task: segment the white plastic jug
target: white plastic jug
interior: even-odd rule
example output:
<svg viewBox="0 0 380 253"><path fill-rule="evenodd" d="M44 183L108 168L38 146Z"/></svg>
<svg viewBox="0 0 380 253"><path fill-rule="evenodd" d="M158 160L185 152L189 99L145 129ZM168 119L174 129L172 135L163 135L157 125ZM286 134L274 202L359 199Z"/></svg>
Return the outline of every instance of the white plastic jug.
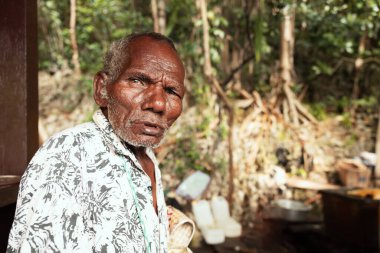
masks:
<svg viewBox="0 0 380 253"><path fill-rule="evenodd" d="M227 200L224 197L220 196L214 196L211 201L211 205L214 218L215 218L216 222L220 223L221 221L225 221L230 218L229 208Z"/></svg>
<svg viewBox="0 0 380 253"><path fill-rule="evenodd" d="M212 198L211 203L212 208L213 216L215 219L217 226L223 229L224 232L226 237L237 237L241 236L242 232L242 228L241 224L236 221L231 217L230 216L229 208L227 200L224 197L220 196L216 196Z"/></svg>
<svg viewBox="0 0 380 253"><path fill-rule="evenodd" d="M217 227L211 212L210 202L206 200L200 200L198 201L192 201L192 211L195 217L196 222L207 244L216 244L223 243L225 240L224 229Z"/></svg>

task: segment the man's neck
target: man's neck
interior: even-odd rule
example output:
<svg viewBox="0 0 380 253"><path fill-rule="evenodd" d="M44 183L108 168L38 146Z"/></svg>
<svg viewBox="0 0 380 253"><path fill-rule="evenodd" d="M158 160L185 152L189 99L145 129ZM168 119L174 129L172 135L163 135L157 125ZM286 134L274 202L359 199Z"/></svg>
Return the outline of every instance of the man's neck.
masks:
<svg viewBox="0 0 380 253"><path fill-rule="evenodd" d="M136 146L134 146L130 144L126 143L126 145L132 152L135 156L136 156L137 160L144 159L147 157L146 152L146 147Z"/></svg>
<svg viewBox="0 0 380 253"><path fill-rule="evenodd" d="M134 146L128 143L126 143L126 145L130 151L134 154L137 160L144 171L152 178L152 175L154 175L154 167L152 161L148 155L146 153L146 147L136 146Z"/></svg>
<svg viewBox="0 0 380 253"><path fill-rule="evenodd" d="M156 181L154 164L150 158L146 153L146 148L144 147L139 147L133 146L129 144L126 144L127 146L132 152L136 157L137 160L142 168L149 177L151 181L152 192L153 202L153 206L157 214L158 211L156 193Z"/></svg>

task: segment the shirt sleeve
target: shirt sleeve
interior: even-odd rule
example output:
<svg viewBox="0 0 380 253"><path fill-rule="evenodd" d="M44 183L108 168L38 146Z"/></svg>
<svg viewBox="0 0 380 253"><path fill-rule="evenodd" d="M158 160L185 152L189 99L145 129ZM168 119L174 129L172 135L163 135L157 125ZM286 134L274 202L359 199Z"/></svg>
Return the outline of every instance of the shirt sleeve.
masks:
<svg viewBox="0 0 380 253"><path fill-rule="evenodd" d="M80 202L81 182L81 174L80 170L81 160L80 150L78 141L74 136L66 135L59 135L46 142L36 154L28 166L21 180L20 185L14 222L9 237L7 252L20 252L24 253L35 252L80 252L78 246L78 240L85 240L82 236L84 228Z"/></svg>

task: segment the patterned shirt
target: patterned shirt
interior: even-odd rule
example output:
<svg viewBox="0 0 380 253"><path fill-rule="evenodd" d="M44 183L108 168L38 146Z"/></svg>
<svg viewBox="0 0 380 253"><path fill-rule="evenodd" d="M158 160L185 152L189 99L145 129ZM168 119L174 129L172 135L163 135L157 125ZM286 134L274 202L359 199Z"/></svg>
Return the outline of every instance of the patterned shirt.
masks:
<svg viewBox="0 0 380 253"><path fill-rule="evenodd" d="M14 223L9 238L7 252L20 252L24 253L35 252L76 252L80 253L93 252L123 252L127 253L138 252L148 252L147 244L151 253L161 252L167 252L168 220L160 172L153 152L148 148L146 152L153 162L155 167L158 213L156 214L153 204L151 181L149 177L143 170L133 153L129 150L115 133L103 113L99 110L93 114L93 122L85 123L57 134L48 140L35 155L28 166L21 180Z"/></svg>

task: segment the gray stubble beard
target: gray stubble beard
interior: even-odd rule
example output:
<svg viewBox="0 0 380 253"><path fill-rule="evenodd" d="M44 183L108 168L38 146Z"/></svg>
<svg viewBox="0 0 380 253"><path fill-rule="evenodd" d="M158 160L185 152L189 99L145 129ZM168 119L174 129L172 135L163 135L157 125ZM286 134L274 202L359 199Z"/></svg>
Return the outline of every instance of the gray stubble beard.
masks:
<svg viewBox="0 0 380 253"><path fill-rule="evenodd" d="M159 142L159 143L154 144L149 142L150 141L139 141L135 140L134 135L131 131L125 131L130 128L132 124L132 120L130 118L124 125L123 122L118 120L118 115L117 111L113 108L112 109L112 101L109 101L111 105L111 106L108 106L108 119L113 129L118 136L124 141L132 146L137 147L152 148L156 148L160 146L162 144L167 133L168 128L165 128L163 136Z"/></svg>

